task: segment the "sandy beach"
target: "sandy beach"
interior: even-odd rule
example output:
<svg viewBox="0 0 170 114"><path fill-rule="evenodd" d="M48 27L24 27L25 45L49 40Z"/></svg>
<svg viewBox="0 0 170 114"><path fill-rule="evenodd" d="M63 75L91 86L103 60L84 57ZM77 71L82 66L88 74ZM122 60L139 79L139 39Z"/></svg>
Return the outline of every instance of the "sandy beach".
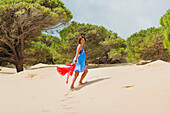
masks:
<svg viewBox="0 0 170 114"><path fill-rule="evenodd" d="M17 73L15 69L2 67L2 69L0 72L0 114L170 114L170 63L165 62L157 59L157 61L143 65L132 65L109 67L89 69L88 73L84 80L89 82L84 85L78 87L78 82L80 78L81 72L75 84L76 90L70 91L69 89L73 76L69 78L69 84L66 84L66 80L67 76L60 76L57 74L56 67L48 67L38 68ZM37 66L40 67L41 65Z"/></svg>

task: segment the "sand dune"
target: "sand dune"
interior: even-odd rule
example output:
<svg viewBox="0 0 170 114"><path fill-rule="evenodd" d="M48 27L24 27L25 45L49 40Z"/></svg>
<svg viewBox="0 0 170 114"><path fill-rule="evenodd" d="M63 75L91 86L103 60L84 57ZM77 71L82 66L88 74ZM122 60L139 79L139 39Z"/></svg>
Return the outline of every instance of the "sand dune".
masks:
<svg viewBox="0 0 170 114"><path fill-rule="evenodd" d="M131 65L111 67L100 68L90 69L84 81L89 81L85 85L79 86L78 85L79 76L75 84L76 89L72 91L69 90L70 83L71 85L72 78L69 79L69 84L66 84L66 76L61 77L57 73L55 67L41 67L40 63L38 66L41 69L26 70L19 73L15 73L16 69L4 68L4 66L0 72L0 114L66 114L170 114L170 63L159 60L145 65Z"/></svg>

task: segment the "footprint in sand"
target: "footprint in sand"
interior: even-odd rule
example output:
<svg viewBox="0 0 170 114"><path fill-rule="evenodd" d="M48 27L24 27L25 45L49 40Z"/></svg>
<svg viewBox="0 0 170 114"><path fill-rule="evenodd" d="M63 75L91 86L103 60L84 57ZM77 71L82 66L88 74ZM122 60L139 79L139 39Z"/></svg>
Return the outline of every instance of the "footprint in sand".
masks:
<svg viewBox="0 0 170 114"><path fill-rule="evenodd" d="M50 112L50 110L46 109L45 109L40 112Z"/></svg>
<svg viewBox="0 0 170 114"><path fill-rule="evenodd" d="M74 96L68 96L67 98L69 99L74 98L76 97Z"/></svg>
<svg viewBox="0 0 170 114"><path fill-rule="evenodd" d="M68 92L68 93L63 96L67 96L71 95L71 92Z"/></svg>
<svg viewBox="0 0 170 114"><path fill-rule="evenodd" d="M135 86L133 85L128 85L126 86L121 87L123 88L130 88Z"/></svg>
<svg viewBox="0 0 170 114"><path fill-rule="evenodd" d="M69 107L71 106L64 104L59 105L64 109L73 109L73 107Z"/></svg>
<svg viewBox="0 0 170 114"><path fill-rule="evenodd" d="M24 78L32 78L38 75L36 74L29 74Z"/></svg>
<svg viewBox="0 0 170 114"><path fill-rule="evenodd" d="M74 101L66 102L73 99L74 98L76 97L74 96L72 96L73 91L80 90L78 89L85 85L88 81L87 80L84 84L80 85L77 87L73 89L69 89L71 90L67 92L69 93L64 94L63 98L64 96L64 98L59 101L63 104L59 105L64 109L66 110L69 109L73 109L73 107L69 107L71 104L80 103L79 101ZM68 106L68 104L69 104L69 105Z"/></svg>
<svg viewBox="0 0 170 114"><path fill-rule="evenodd" d="M68 91L68 93L64 94L63 98L60 100L61 104L60 107L61 105L62 109L66 110L70 109L69 110L74 108L70 106L72 105L71 104L79 103L79 101L68 101L71 100L76 97L72 95L72 91Z"/></svg>
<svg viewBox="0 0 170 114"><path fill-rule="evenodd" d="M67 100L64 99L59 100L62 101L62 102Z"/></svg>
<svg viewBox="0 0 170 114"><path fill-rule="evenodd" d="M75 98L75 96L69 96L65 97L65 98L60 100L60 101L64 102L62 101L67 101L73 98Z"/></svg>

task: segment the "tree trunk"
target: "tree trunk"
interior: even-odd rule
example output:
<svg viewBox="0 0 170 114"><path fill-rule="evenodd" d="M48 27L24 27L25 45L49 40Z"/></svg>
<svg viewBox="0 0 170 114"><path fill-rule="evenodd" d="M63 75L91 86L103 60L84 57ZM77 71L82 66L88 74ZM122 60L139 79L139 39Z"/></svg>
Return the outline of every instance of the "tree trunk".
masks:
<svg viewBox="0 0 170 114"><path fill-rule="evenodd" d="M22 61L24 60L20 60L16 63L16 67L17 73L23 71L23 62Z"/></svg>
<svg viewBox="0 0 170 114"><path fill-rule="evenodd" d="M17 60L16 65L17 73L23 71L23 57L24 45L24 41L23 37L21 37L20 47L20 49L18 45L16 51L18 56L16 62ZM23 32L23 31L22 30L22 32Z"/></svg>
<svg viewBox="0 0 170 114"><path fill-rule="evenodd" d="M23 71L23 49L24 45L23 36L21 39L20 49L18 46L17 48L16 52L17 50L17 56L18 54L16 65L17 73ZM19 51L20 51L20 52L19 53Z"/></svg>

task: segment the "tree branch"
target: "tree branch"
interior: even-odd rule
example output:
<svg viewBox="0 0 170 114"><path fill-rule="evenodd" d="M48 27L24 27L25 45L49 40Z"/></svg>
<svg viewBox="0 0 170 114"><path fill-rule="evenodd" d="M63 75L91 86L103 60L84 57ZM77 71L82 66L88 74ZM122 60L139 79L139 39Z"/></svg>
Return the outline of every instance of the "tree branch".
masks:
<svg viewBox="0 0 170 114"><path fill-rule="evenodd" d="M9 58L0 57L0 61L5 61L15 64L17 63L13 60L12 60Z"/></svg>
<svg viewBox="0 0 170 114"><path fill-rule="evenodd" d="M4 52L9 55L15 58L15 56L7 51L5 48L1 47L0 48L0 53L1 51Z"/></svg>
<svg viewBox="0 0 170 114"><path fill-rule="evenodd" d="M2 42L6 44L8 46L9 46L15 57L17 57L16 51L14 50L14 46L13 46L10 44L4 39L0 39L0 42Z"/></svg>

